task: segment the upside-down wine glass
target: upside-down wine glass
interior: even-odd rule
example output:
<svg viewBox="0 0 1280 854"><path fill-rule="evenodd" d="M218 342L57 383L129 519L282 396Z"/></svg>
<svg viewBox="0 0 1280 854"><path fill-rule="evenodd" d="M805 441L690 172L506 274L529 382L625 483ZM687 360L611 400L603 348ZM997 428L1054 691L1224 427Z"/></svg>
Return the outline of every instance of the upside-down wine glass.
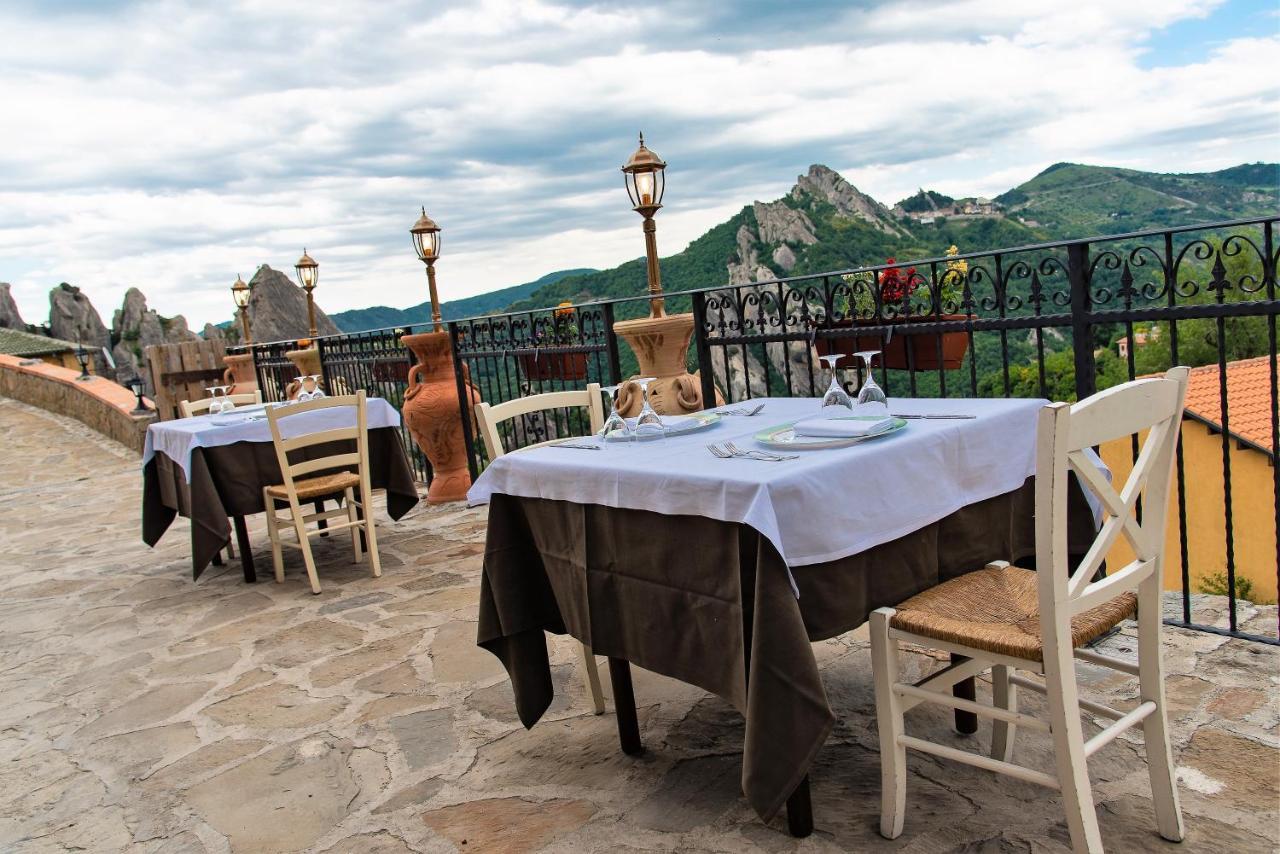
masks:
<svg viewBox="0 0 1280 854"><path fill-rule="evenodd" d="M217 414L221 412L221 404L217 397L217 387L205 387L205 392L212 398L209 406L207 410L207 414L212 415Z"/></svg>
<svg viewBox="0 0 1280 854"><path fill-rule="evenodd" d="M225 386L218 387L221 389L223 396L221 412L226 413L232 411L237 407L229 395L231 386Z"/></svg>
<svg viewBox="0 0 1280 854"><path fill-rule="evenodd" d="M608 396L609 414L599 434L602 441L607 443L612 436L620 440L627 440L633 438L631 429L625 420L617 410L616 405L617 395L623 384L616 384L601 388Z"/></svg>
<svg viewBox="0 0 1280 854"><path fill-rule="evenodd" d="M657 378L649 377L632 380L639 385L642 393L643 403L642 409L637 418L634 430L636 439L655 438L662 438L665 434L665 427L660 417L652 407L648 397L648 385Z"/></svg>
<svg viewBox="0 0 1280 854"><path fill-rule="evenodd" d="M323 389L322 385L323 375L309 375L313 385L311 396L311 400L319 400L327 396Z"/></svg>
<svg viewBox="0 0 1280 854"><path fill-rule="evenodd" d="M844 355L839 353L820 356L821 361L825 362L831 373L831 383L822 399L822 406L824 410L828 407L840 406L851 409L853 404L852 400L839 381L836 364Z"/></svg>
<svg viewBox="0 0 1280 854"><path fill-rule="evenodd" d="M887 396L881 387L876 383L872 366L872 360L882 352L878 350L856 352L855 356L862 360L864 366L865 378L857 398L858 404L877 403L884 405L887 410Z"/></svg>

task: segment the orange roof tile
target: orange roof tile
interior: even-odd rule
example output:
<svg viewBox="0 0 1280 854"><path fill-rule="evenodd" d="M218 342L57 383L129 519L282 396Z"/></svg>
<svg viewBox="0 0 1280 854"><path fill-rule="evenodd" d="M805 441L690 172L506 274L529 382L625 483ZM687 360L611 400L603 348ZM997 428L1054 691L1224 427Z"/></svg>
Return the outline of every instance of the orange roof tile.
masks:
<svg viewBox="0 0 1280 854"><path fill-rule="evenodd" d="M1228 426L1230 433L1267 451L1273 447L1272 417L1274 406L1270 390L1270 357L1264 356L1227 363ZM1219 368L1216 364L1191 369L1186 399L1186 409L1188 413L1221 429L1222 421Z"/></svg>

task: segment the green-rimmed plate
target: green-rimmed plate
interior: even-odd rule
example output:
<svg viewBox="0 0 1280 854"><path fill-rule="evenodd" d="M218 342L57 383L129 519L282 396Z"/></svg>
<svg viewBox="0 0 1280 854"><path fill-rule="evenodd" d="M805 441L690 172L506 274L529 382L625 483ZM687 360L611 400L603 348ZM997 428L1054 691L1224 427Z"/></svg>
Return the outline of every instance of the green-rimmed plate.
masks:
<svg viewBox="0 0 1280 854"><path fill-rule="evenodd" d="M754 439L764 445L775 448L806 449L839 448L882 437L896 432L907 426L907 420L900 418L894 418L892 423L880 431L863 436L853 437L814 437L797 435L794 429L795 421L768 428L755 434ZM870 421L879 420L879 416L850 416L848 420L859 420Z"/></svg>
<svg viewBox="0 0 1280 854"><path fill-rule="evenodd" d="M660 416L666 429L665 435L669 437L697 431L710 427L720 422L721 417L713 412L696 412L688 415L666 415ZM616 433L610 435L609 440L629 441L631 436L620 436ZM634 431L637 418L626 418L629 427Z"/></svg>

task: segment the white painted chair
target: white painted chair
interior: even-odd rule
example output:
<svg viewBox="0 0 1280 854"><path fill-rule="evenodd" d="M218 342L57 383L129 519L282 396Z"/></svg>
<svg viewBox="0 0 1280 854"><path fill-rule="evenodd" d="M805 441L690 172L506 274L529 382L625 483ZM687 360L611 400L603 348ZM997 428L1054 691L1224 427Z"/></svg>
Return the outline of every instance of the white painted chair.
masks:
<svg viewBox="0 0 1280 854"><path fill-rule="evenodd" d="M1161 588L1170 480L1189 370L1178 366L1161 378L1139 380L1108 389L1074 405L1054 403L1041 410L1038 426L1035 495L1036 573L1001 562L943 583L892 608L880 608L871 615L871 638L882 771L881 835L893 840L903 831L907 748L999 772L1061 792L1074 852L1103 851L1085 760L1125 730L1142 723L1158 831L1166 840L1181 841L1183 828L1168 737L1161 654ZM990 757L904 734L904 713L926 701L994 719ZM1124 713L1079 697L1074 666L1074 658L1139 677L1140 702ZM1070 472L1100 499L1106 517L1086 555L1074 569L1068 564L1066 510ZM1089 447L1145 431L1147 435L1128 481L1117 492L1085 452ZM898 646L902 640L968 657L913 684L899 682ZM1137 607L1138 655L1137 665L1081 648L1131 615ZM1057 767L1050 773L1013 763L1014 734L1019 726L1052 735ZM952 697L953 684L991 669L993 705ZM1047 695L1049 721L1016 711L1017 686ZM1137 559L1096 579L1101 562L1122 535ZM1080 712L1112 721L1086 740ZM1015 674L1020 670L1044 676L1043 682ZM1141 522L1136 516L1140 497L1144 511Z"/></svg>
<svg viewBox="0 0 1280 854"><path fill-rule="evenodd" d="M263 498L277 584L284 581L282 545L301 549L313 594L321 592L309 538L324 533L350 528L356 564L363 560L360 532L365 532L373 577L380 577L381 573L371 495L369 467L366 394L363 390L354 395L332 397L279 407L269 407L266 411L283 483L263 488ZM305 413L340 407L354 408L354 426L323 430L286 439L282 437L281 422ZM324 443L354 441L355 450L296 462L290 462L290 454ZM303 513L302 504L341 495L345 505L328 511L320 509L313 513ZM282 541L280 527L292 525L298 543ZM290 514L288 518L275 515L281 502L287 504ZM308 523L327 521L328 529L308 528ZM331 520L344 516L346 521L335 524ZM316 472L328 473L306 477Z"/></svg>
<svg viewBox="0 0 1280 854"><path fill-rule="evenodd" d="M196 400L184 400L179 402L181 417L185 418L202 414L208 411L213 401L213 397ZM217 398L219 401L230 400L238 407L263 403L261 391L256 390L252 393L232 394Z"/></svg>
<svg viewBox="0 0 1280 854"><path fill-rule="evenodd" d="M491 461L506 454L499 428L502 423L530 414L556 409L586 407L591 431L596 433L603 428L604 418L600 384L592 383L585 390L553 392L519 398L495 405L483 402L476 407L477 426ZM604 714L605 707L596 660L590 647L582 643L583 661L595 713ZM545 441L523 447L513 453L545 445L559 438Z"/></svg>

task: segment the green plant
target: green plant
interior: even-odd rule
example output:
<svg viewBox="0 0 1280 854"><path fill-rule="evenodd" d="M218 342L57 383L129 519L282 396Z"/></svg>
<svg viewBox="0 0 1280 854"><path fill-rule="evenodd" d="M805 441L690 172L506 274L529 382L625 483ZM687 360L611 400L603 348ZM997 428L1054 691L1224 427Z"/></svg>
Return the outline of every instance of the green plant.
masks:
<svg viewBox="0 0 1280 854"><path fill-rule="evenodd" d="M1217 595L1228 595L1229 588L1226 572L1217 572L1202 577L1197 584L1197 589L1202 593ZM1236 599L1252 602L1256 602L1252 581L1246 577L1237 575L1234 580L1235 594Z"/></svg>

